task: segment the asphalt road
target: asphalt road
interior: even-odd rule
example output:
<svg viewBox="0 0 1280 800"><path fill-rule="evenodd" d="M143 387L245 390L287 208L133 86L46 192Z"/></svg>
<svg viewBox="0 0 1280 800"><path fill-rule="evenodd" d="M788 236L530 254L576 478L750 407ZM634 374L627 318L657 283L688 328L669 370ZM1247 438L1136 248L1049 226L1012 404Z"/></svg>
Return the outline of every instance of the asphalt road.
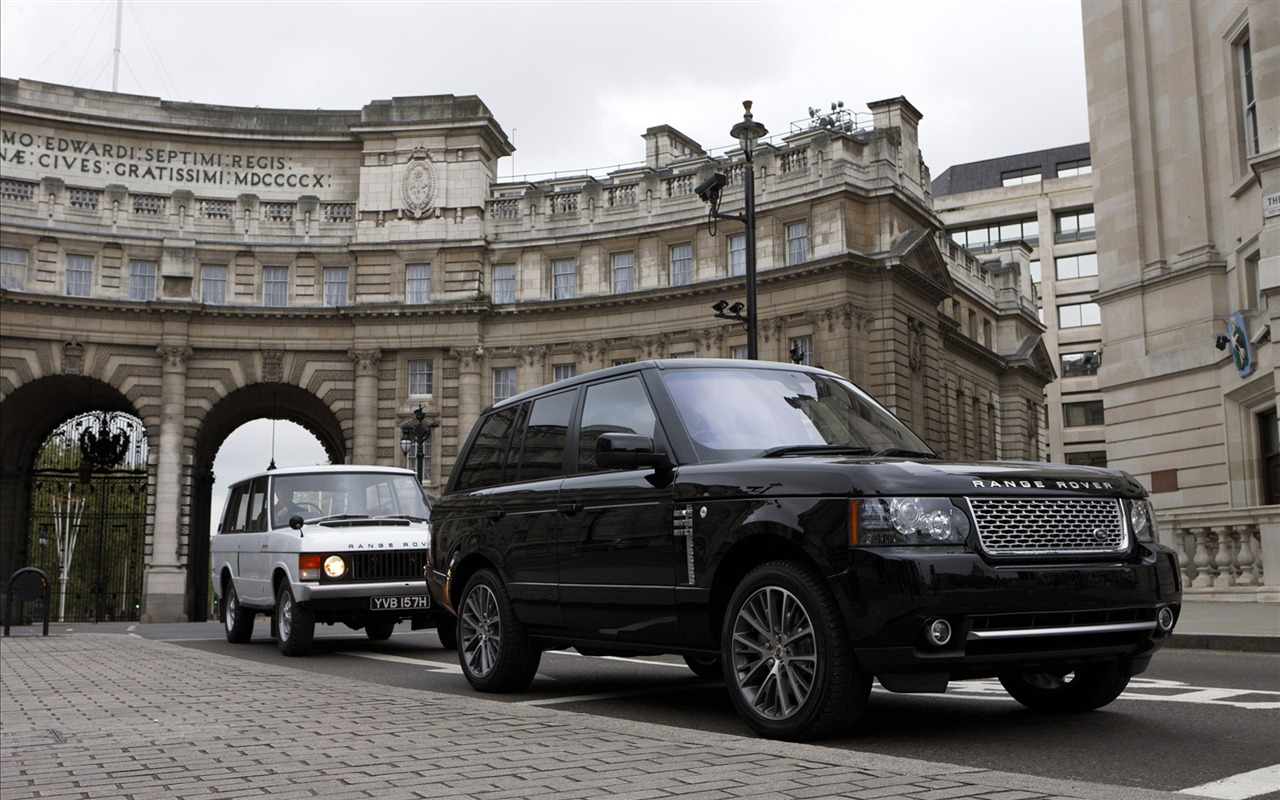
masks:
<svg viewBox="0 0 1280 800"><path fill-rule="evenodd" d="M1204 790L1205 784L1269 768L1280 769L1280 654L1249 654L1194 650L1166 650L1157 654L1148 672L1134 679L1122 698L1099 712L1065 717L1037 716L1010 699L995 680L954 683L945 695L899 695L877 688L854 734L821 743L829 747L1065 779L1173 791ZM753 735L734 713L722 683L696 678L678 657L586 658L571 652L546 652L537 678L526 693L486 696L490 699L548 706L567 711L747 736ZM404 623L390 640L372 643L361 633L338 626L319 628L313 654L287 660L269 637L269 622L259 617L251 643L231 646L217 622L165 625L67 626L101 633L116 631L237 657L416 691L474 694L459 671L456 654L441 648L434 631L411 632ZM1280 778L1271 786L1272 773L1265 773L1260 791L1257 777L1217 791L1228 800L1280 799Z"/></svg>

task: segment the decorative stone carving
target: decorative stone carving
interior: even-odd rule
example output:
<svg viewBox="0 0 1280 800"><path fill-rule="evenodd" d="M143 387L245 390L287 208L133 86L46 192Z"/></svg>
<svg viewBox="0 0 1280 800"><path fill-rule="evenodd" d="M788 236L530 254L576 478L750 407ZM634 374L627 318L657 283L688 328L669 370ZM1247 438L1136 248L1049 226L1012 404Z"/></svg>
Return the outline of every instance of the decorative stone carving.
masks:
<svg viewBox="0 0 1280 800"><path fill-rule="evenodd" d="M418 146L413 152L404 170L401 181L401 198L403 211L416 219L420 219L433 209L437 195L438 181L435 167L423 146Z"/></svg>
<svg viewBox="0 0 1280 800"><path fill-rule="evenodd" d="M364 350L353 350L348 350L348 357L355 363L357 376L376 376L382 355L380 349Z"/></svg>
<svg viewBox="0 0 1280 800"><path fill-rule="evenodd" d="M186 362L194 352L190 347L182 346L161 346L156 349L157 354L161 357L164 363L164 367L170 369L179 369L185 367Z"/></svg>
<svg viewBox="0 0 1280 800"><path fill-rule="evenodd" d="M592 342L586 342L582 343L576 342L572 345L572 350L580 359L584 360L589 364L594 362L595 358L599 357L603 365L606 354L609 348L608 342L603 340Z"/></svg>
<svg viewBox="0 0 1280 800"><path fill-rule="evenodd" d="M73 341L64 343L63 348L63 375L81 375L83 370L84 348L82 344L78 342Z"/></svg>
<svg viewBox="0 0 1280 800"><path fill-rule="evenodd" d="M524 362L525 366L531 367L535 365L545 365L546 358L549 353L549 348L544 345L540 346L527 346L520 348L513 348L517 356Z"/></svg>
<svg viewBox="0 0 1280 800"><path fill-rule="evenodd" d="M262 382L283 382L283 371L282 367L283 355L283 351L278 349L262 350L263 361L262 368Z"/></svg>
<svg viewBox="0 0 1280 800"><path fill-rule="evenodd" d="M919 372L923 366L925 346L925 322L909 317L908 322L908 358L910 369L914 372Z"/></svg>
<svg viewBox="0 0 1280 800"><path fill-rule="evenodd" d="M451 348L448 352L449 357L453 358L459 361L460 369L469 371L478 367L487 354L485 348L478 344L472 347Z"/></svg>
<svg viewBox="0 0 1280 800"><path fill-rule="evenodd" d="M665 358L667 348L672 338L670 333L660 333L654 335L633 337L631 341L634 346L643 353L645 358Z"/></svg>

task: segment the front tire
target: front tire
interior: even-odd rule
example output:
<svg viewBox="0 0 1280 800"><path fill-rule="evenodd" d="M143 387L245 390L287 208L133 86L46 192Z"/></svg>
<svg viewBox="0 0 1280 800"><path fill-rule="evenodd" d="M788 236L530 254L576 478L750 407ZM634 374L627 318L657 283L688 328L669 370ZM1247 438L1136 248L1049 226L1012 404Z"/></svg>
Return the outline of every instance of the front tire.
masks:
<svg viewBox="0 0 1280 800"><path fill-rule="evenodd" d="M248 643L251 639L256 613L253 609L243 606L240 602L233 582L228 581L227 587L224 593L223 616L227 641L231 643Z"/></svg>
<svg viewBox="0 0 1280 800"><path fill-rule="evenodd" d="M507 592L499 576L492 569L481 569L467 583L459 602L458 643L459 660L466 680L477 690L497 693L523 690L532 682L540 663L541 651L527 634L522 624L516 618Z"/></svg>
<svg viewBox="0 0 1280 800"><path fill-rule="evenodd" d="M383 641L390 638L397 624L397 620L373 620L366 623L365 630L368 639L372 641Z"/></svg>
<svg viewBox="0 0 1280 800"><path fill-rule="evenodd" d="M871 677L857 667L837 601L821 577L799 562L781 561L762 565L749 573L731 596L722 634L722 658L726 683L733 704L750 727L763 737L794 741L818 739L851 727L862 713L870 693Z"/></svg>
<svg viewBox="0 0 1280 800"><path fill-rule="evenodd" d="M277 640L280 651L283 655L291 657L305 655L310 651L315 632L315 619L313 613L297 604L287 583L281 586L277 599L275 615L277 623Z"/></svg>
<svg viewBox="0 0 1280 800"><path fill-rule="evenodd" d="M1076 713L1094 710L1113 702L1127 687L1130 677L1117 661L1082 668L1066 674L1046 673L1000 676L999 680L1009 695L1026 707L1035 711L1050 713Z"/></svg>
<svg viewBox="0 0 1280 800"><path fill-rule="evenodd" d="M684 655L683 659L691 671L700 678L718 680L724 678L723 661L719 656L700 656Z"/></svg>
<svg viewBox="0 0 1280 800"><path fill-rule="evenodd" d="M436 621L436 631L442 647L447 650L452 650L456 651L458 648L457 619L451 616L445 615L439 615Z"/></svg>

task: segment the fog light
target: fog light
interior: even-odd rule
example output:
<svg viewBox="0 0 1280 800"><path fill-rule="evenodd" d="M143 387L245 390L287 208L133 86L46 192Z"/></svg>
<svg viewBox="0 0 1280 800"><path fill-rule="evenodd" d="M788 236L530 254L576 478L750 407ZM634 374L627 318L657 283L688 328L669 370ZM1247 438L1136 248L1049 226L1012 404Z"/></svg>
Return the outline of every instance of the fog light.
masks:
<svg viewBox="0 0 1280 800"><path fill-rule="evenodd" d="M1175 622L1175 618L1171 608L1167 607L1163 607L1158 611L1157 623L1161 632L1168 633L1173 629Z"/></svg>
<svg viewBox="0 0 1280 800"><path fill-rule="evenodd" d="M927 624L926 633L927 638L930 644L939 647L947 645L951 639L952 635L952 628L949 622L943 619L936 619Z"/></svg>

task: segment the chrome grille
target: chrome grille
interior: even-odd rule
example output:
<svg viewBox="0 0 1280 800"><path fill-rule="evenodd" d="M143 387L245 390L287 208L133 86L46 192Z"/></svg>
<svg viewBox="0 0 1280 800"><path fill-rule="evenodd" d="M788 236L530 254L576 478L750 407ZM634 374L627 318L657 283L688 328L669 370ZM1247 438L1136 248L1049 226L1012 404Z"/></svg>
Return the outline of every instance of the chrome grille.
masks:
<svg viewBox="0 0 1280 800"><path fill-rule="evenodd" d="M357 582L395 581L406 580L423 580L428 550L399 550L397 551L381 551L358 553L347 556L350 564L350 580Z"/></svg>
<svg viewBox="0 0 1280 800"><path fill-rule="evenodd" d="M1123 552L1129 547L1120 501L1115 499L979 498L968 498L982 549L992 556L1108 554Z"/></svg>

